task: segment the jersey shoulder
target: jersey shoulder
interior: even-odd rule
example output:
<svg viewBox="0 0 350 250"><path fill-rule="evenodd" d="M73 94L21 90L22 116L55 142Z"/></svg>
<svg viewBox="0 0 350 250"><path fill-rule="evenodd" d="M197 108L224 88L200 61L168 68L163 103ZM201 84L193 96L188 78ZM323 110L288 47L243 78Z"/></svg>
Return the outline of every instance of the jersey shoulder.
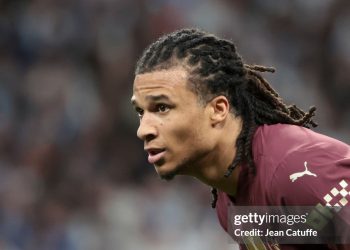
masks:
<svg viewBox="0 0 350 250"><path fill-rule="evenodd" d="M269 182L267 183L270 197L273 203L277 205L281 204L290 205L313 205L319 202L326 204L324 197L332 190L338 189L345 185L350 185L350 146L336 139L312 131L312 130L298 126L277 124L279 125L265 126L259 128L255 149L258 153L256 158L258 161L258 167L270 169Z"/></svg>

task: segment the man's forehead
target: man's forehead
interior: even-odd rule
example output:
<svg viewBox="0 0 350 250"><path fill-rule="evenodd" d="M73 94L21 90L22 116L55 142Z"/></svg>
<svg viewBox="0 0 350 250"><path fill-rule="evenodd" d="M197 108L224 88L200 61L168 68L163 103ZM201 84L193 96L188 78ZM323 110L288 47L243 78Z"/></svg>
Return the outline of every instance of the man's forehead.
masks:
<svg viewBox="0 0 350 250"><path fill-rule="evenodd" d="M174 68L136 75L134 82L133 95L131 99L131 103L135 105L138 99L146 101L172 100L177 99L180 92L183 93L183 89L186 88L187 90L187 80L188 76L186 70L180 67Z"/></svg>
<svg viewBox="0 0 350 250"><path fill-rule="evenodd" d="M187 72L183 68L177 67L179 68L174 68L165 70L155 71L153 72L136 75L134 82L134 91L136 87L137 88L150 87L153 85L159 85L166 86L166 85L170 86L183 85L186 83L187 79Z"/></svg>

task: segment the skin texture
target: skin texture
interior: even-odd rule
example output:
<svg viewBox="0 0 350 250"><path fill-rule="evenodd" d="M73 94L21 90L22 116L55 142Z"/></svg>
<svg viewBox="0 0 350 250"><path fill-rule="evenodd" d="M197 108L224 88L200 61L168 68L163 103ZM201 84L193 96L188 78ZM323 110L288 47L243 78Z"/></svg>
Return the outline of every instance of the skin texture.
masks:
<svg viewBox="0 0 350 250"><path fill-rule="evenodd" d="M160 160L154 163L155 169L162 179L170 180L177 175L188 175L193 176L205 183L233 195L236 191L236 185L237 181L238 167L230 177L224 178L225 172L235 156L235 142L241 129L241 120L229 112L230 108L228 100L223 96L217 96L205 105L201 104L195 93L190 90L187 84L188 74L183 67L175 67L170 69L136 75L134 82L133 95L131 101L140 118L140 124L136 135L143 141L145 148L160 148L165 150Z"/></svg>

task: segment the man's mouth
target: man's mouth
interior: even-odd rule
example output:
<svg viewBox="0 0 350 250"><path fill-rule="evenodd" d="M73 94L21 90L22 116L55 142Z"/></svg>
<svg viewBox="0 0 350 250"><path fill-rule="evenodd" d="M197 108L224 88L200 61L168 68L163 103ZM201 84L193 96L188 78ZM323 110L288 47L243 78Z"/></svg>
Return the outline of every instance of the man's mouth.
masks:
<svg viewBox="0 0 350 250"><path fill-rule="evenodd" d="M154 164L159 161L163 157L165 153L165 149L148 149L147 151L149 155L148 156L148 161L150 164Z"/></svg>

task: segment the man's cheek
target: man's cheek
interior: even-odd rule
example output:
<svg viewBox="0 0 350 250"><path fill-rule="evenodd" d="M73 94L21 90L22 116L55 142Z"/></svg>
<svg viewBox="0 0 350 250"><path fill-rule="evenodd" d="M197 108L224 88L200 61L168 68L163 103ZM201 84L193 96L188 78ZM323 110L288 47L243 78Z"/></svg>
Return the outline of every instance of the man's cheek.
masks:
<svg viewBox="0 0 350 250"><path fill-rule="evenodd" d="M184 143L188 142L192 144L196 143L193 141L195 138L195 132L191 130L191 124L188 125L184 126L182 126L177 128L173 131L175 136L176 140L184 146L186 145Z"/></svg>

